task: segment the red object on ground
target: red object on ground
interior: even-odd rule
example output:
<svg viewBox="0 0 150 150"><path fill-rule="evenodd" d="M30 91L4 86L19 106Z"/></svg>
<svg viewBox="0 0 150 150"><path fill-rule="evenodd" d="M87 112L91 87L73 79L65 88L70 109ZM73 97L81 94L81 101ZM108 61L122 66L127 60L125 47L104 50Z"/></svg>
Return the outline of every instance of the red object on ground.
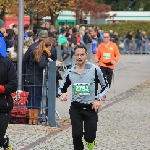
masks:
<svg viewBox="0 0 150 150"><path fill-rule="evenodd" d="M28 110L26 106L29 93L30 92L21 91L17 91L11 94L11 95L13 99L14 106L10 113L11 117L11 122L14 123L19 124L17 123L22 124L27 124L28 122L28 114L29 114Z"/></svg>

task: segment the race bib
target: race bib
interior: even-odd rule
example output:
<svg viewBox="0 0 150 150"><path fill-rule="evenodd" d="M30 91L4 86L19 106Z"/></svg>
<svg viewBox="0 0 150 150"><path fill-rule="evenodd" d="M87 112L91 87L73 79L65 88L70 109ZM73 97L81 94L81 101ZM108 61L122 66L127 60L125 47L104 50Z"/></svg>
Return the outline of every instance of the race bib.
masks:
<svg viewBox="0 0 150 150"><path fill-rule="evenodd" d="M110 59L111 53L103 53L103 58L108 59Z"/></svg>
<svg viewBox="0 0 150 150"><path fill-rule="evenodd" d="M88 83L77 83L75 84L74 85L74 93L78 95L90 95L90 84Z"/></svg>

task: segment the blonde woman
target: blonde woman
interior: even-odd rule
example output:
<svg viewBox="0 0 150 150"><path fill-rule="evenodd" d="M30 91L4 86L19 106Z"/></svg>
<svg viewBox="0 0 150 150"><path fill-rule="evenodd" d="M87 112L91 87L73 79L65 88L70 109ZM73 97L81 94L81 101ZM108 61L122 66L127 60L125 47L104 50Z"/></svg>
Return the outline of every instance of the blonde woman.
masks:
<svg viewBox="0 0 150 150"><path fill-rule="evenodd" d="M18 35L16 35L14 39L14 43L13 47L7 49L8 53L8 57L14 62L17 62L18 50Z"/></svg>
<svg viewBox="0 0 150 150"><path fill-rule="evenodd" d="M18 35L15 35L14 39L14 43L12 47L7 49L8 53L8 57L14 62L17 62L18 58ZM27 49L23 49L23 54L25 54L26 50Z"/></svg>
<svg viewBox="0 0 150 150"><path fill-rule="evenodd" d="M141 36L142 38L142 45L141 43L142 48L142 52L145 53L145 48L147 40L147 36L145 31L143 31Z"/></svg>

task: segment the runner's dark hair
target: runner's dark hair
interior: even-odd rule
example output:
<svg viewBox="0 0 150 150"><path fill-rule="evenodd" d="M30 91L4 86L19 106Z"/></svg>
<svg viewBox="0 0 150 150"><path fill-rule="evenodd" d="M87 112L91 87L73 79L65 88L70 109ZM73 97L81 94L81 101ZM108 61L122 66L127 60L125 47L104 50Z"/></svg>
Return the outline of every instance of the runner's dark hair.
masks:
<svg viewBox="0 0 150 150"><path fill-rule="evenodd" d="M86 49L85 45L81 44L82 45L77 45L74 49L74 51L79 48L85 49L86 54L87 52L87 47Z"/></svg>

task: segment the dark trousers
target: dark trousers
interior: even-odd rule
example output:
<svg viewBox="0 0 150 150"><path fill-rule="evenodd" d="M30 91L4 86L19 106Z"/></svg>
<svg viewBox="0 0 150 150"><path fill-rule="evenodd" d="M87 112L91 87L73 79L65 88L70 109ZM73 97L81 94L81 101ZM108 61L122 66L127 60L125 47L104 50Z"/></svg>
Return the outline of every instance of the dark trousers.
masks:
<svg viewBox="0 0 150 150"><path fill-rule="evenodd" d="M95 140L96 136L97 126L98 118L97 111L96 113L94 109L92 109L92 105L86 104L82 104L78 102L75 102L75 104L72 104L74 103L73 101L71 105L70 107L70 111L69 109L70 116L72 127L72 134L73 140L74 150L83 150L84 148L84 146L82 140L83 134L84 136L85 141L91 143ZM83 121L84 123L84 133L83 130Z"/></svg>
<svg viewBox="0 0 150 150"><path fill-rule="evenodd" d="M4 136L6 132L7 126L8 128L9 117L9 113L0 113L0 147L3 147L3 145L5 141L4 140Z"/></svg>
<svg viewBox="0 0 150 150"><path fill-rule="evenodd" d="M137 43L136 50L136 51L140 51L141 43L141 41L140 40L136 40L136 45Z"/></svg>
<svg viewBox="0 0 150 150"><path fill-rule="evenodd" d="M100 68L102 72L104 75L104 77L105 75L108 82L110 88L111 84L113 74L113 70L107 67L103 67L101 66Z"/></svg>

